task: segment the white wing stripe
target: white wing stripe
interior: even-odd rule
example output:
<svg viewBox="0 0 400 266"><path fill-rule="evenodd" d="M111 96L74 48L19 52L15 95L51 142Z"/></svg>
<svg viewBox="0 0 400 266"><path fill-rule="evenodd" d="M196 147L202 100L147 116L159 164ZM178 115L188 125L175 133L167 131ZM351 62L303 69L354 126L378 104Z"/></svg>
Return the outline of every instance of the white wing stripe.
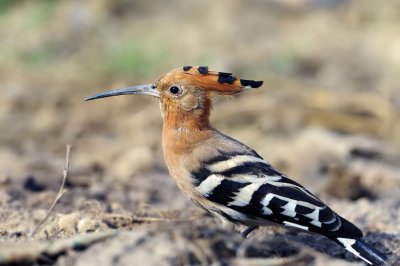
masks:
<svg viewBox="0 0 400 266"><path fill-rule="evenodd" d="M319 221L317 220L313 220L309 222L315 226L320 227L322 226L322 223Z"/></svg>
<svg viewBox="0 0 400 266"><path fill-rule="evenodd" d="M208 197L217 186L221 184L221 182L225 179L224 177L220 175L213 174L209 176L206 179L200 183L200 185L195 188L198 192L200 192L203 196Z"/></svg>
<svg viewBox="0 0 400 266"><path fill-rule="evenodd" d="M311 221L310 222L310 223L318 227L322 227L322 223L319 220L319 211L320 211L319 209L315 209L314 211L308 214L305 214L304 216L309 218L313 220Z"/></svg>
<svg viewBox="0 0 400 266"><path fill-rule="evenodd" d="M235 198L234 196L234 201L231 202L227 205L230 206L232 205L237 206L245 206L249 204L255 191L257 191L262 184L263 186L263 183L259 182L257 183L253 183L244 187L237 192Z"/></svg>
<svg viewBox="0 0 400 266"><path fill-rule="evenodd" d="M281 207L284 208L284 211L280 213L283 215L291 217L295 217L297 213L296 213L295 209L297 205L295 201L291 200L285 205Z"/></svg>
<svg viewBox="0 0 400 266"><path fill-rule="evenodd" d="M262 205L264 206L268 206L270 202L273 198L276 195L272 193L268 193L268 195L267 193L261 202Z"/></svg>
<svg viewBox="0 0 400 266"><path fill-rule="evenodd" d="M216 162L205 167L212 172L222 172L235 167L241 165L245 163L257 162L267 164L263 159L259 158L249 155L236 155L238 156L234 156L229 159L222 161Z"/></svg>
<svg viewBox="0 0 400 266"><path fill-rule="evenodd" d="M319 209L315 209L314 211L308 214L305 214L304 216L314 220L317 220L318 222L319 218Z"/></svg>
<svg viewBox="0 0 400 266"><path fill-rule="evenodd" d="M361 256L360 253L355 250L352 246L353 245L357 242L356 241L355 239L346 238L342 238L338 237L337 240L342 243L345 248L346 249L350 252L359 257L369 264L372 265L372 263L368 260Z"/></svg>
<svg viewBox="0 0 400 266"><path fill-rule="evenodd" d="M231 175L233 176L229 178L229 180L240 183L247 183L245 182L254 183L259 183L266 184L273 181L278 181L283 178L279 176L273 176L263 175L262 177L255 175L248 174L250 175L242 174L238 174L236 175Z"/></svg>
<svg viewBox="0 0 400 266"><path fill-rule="evenodd" d="M284 221L283 223L284 225L297 228L308 231L308 227L306 226L300 225L295 223L287 222L289 221Z"/></svg>

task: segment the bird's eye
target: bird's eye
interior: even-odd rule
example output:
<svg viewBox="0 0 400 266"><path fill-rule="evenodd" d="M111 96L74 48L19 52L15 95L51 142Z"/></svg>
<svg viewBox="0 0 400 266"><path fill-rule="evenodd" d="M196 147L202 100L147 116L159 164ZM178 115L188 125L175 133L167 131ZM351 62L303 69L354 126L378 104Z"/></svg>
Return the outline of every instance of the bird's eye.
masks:
<svg viewBox="0 0 400 266"><path fill-rule="evenodd" d="M173 86L169 88L170 93L174 95L179 95L182 91L183 90L179 87L177 86Z"/></svg>

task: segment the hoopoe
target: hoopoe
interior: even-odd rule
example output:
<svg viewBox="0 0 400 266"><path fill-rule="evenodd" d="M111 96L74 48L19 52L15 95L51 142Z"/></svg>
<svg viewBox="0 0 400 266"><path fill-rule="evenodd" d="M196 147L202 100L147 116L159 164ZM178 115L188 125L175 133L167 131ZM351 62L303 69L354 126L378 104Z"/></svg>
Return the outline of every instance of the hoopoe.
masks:
<svg viewBox="0 0 400 266"><path fill-rule="evenodd" d="M141 94L153 96L159 99L161 112L163 118L162 141L164 157L170 173L180 189L185 194L197 205L216 216L234 223L248 226L241 234L245 237L259 226L277 224L290 228L320 234L325 236L371 265L385 265L387 259L385 255L376 250L361 239L363 234L356 226L337 214L305 188L275 169L251 148L236 140L219 132L210 125L209 117L215 95L232 95L247 90L259 88L263 82L236 78L230 73L209 71L205 66L195 67L185 66L173 70L160 78L155 84L142 85L107 91L85 99L90 100L120 95Z"/></svg>

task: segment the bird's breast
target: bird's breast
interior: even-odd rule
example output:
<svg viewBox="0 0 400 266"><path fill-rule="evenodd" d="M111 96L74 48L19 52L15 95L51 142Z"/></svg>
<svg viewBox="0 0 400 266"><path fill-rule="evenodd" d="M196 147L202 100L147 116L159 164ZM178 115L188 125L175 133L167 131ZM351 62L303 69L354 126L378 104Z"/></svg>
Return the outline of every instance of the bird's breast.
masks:
<svg viewBox="0 0 400 266"><path fill-rule="evenodd" d="M195 202L197 197L201 195L195 190L195 185L193 173L204 167L204 161L206 161L208 157L218 154L218 150L216 146L207 144L209 143L211 138L210 133L206 131L198 132L193 132L185 128L167 128L163 127L163 150L165 161L169 170L170 174L180 189Z"/></svg>

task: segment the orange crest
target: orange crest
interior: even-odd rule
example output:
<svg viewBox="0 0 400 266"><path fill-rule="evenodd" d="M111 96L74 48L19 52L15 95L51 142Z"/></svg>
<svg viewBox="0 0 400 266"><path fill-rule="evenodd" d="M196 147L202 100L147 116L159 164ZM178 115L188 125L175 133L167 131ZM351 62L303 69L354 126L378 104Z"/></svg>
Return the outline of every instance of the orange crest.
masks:
<svg viewBox="0 0 400 266"><path fill-rule="evenodd" d="M264 81L247 80L243 79L239 79L233 76L232 73L209 71L207 66L184 66L184 67L175 69L163 76L157 83L161 85L166 84L173 85L170 83L178 82L182 84L214 91L221 94L233 94L238 93L245 89L254 89L260 87Z"/></svg>

